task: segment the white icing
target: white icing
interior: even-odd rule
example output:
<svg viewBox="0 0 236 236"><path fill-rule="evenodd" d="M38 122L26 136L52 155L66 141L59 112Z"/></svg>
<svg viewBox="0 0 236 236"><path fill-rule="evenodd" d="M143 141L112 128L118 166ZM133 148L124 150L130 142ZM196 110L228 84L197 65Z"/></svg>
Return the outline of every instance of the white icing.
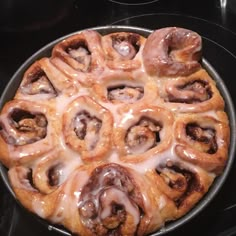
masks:
<svg viewBox="0 0 236 236"><path fill-rule="evenodd" d="M32 208L35 213L39 216L43 218L47 217L46 216L45 213L46 215L45 210L45 206L46 204L44 200L36 198L33 198L32 201Z"/></svg>
<svg viewBox="0 0 236 236"><path fill-rule="evenodd" d="M167 205L166 199L162 194L159 199L159 207L158 205L160 211L161 210L166 206L166 203Z"/></svg>
<svg viewBox="0 0 236 236"><path fill-rule="evenodd" d="M119 44L115 44L114 47L116 49L118 53L125 57L129 55L131 51L131 49L129 43L128 43L124 41Z"/></svg>
<svg viewBox="0 0 236 236"><path fill-rule="evenodd" d="M111 113L113 117L113 127L117 127L117 124L118 126L120 120L124 114L119 111L119 110L122 106L122 104L120 103L103 102L102 102L100 102L101 105L111 112Z"/></svg>
<svg viewBox="0 0 236 236"><path fill-rule="evenodd" d="M107 193L107 191L104 192L102 198L104 198L106 202L107 206L102 209L101 214L101 219L104 219L109 216L112 215L112 207L110 203L115 202L124 205L126 212L132 216L134 225L136 225L138 224L140 219L140 215L138 207L133 205L130 201L130 200L126 193L115 188L113 188L109 190L109 193Z"/></svg>
<svg viewBox="0 0 236 236"><path fill-rule="evenodd" d="M55 223L60 223L67 214L77 214L79 203L79 198L83 187L87 181L89 177L86 171L77 171L75 170L71 175L68 181L64 184L62 189L60 193L60 198L57 204L57 206L54 212L52 213L54 213L50 218L51 221Z"/></svg>
<svg viewBox="0 0 236 236"><path fill-rule="evenodd" d="M60 170L60 174L59 185L61 185L68 177L77 167L81 165L81 160L77 157L75 155L75 158L73 158L69 161L65 163L67 164Z"/></svg>
<svg viewBox="0 0 236 236"><path fill-rule="evenodd" d="M155 154L149 157L148 159L138 163L132 164L134 163L127 163L129 166L142 174L143 174L149 170L152 170L156 168L162 164L162 163L165 164L167 160L171 160L171 161L175 162L179 161L179 157L175 154L173 145L172 148L160 153Z"/></svg>

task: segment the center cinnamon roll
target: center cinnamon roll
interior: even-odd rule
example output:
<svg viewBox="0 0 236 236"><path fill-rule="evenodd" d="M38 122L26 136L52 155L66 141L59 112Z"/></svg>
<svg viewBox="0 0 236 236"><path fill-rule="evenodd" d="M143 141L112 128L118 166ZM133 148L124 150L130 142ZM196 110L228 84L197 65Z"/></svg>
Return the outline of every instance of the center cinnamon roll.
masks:
<svg viewBox="0 0 236 236"><path fill-rule="evenodd" d="M171 132L170 125L173 121L173 115L168 111L160 107L150 106L136 106L127 115L124 119L120 121L120 125L112 132L115 134L114 138L117 149L118 150L122 160L126 162L137 162L142 161L149 158L155 153L164 151L169 145L171 141Z"/></svg>

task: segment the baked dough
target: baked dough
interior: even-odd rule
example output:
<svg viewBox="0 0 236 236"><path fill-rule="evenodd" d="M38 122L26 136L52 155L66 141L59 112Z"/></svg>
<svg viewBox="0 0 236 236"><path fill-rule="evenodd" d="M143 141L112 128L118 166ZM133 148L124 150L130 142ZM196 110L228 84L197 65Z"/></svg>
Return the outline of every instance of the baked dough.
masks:
<svg viewBox="0 0 236 236"><path fill-rule="evenodd" d="M0 160L7 168L11 186L17 198L25 208L51 223L64 226L71 233L82 236L97 235L138 235L143 236L157 231L167 223L177 219L189 212L207 192L216 177L222 173L227 162L230 132L227 115L224 110L224 101L214 81L201 63L202 45L201 36L191 30L175 27L169 27L156 30L146 38L136 33L128 32L116 32L104 35L92 30L86 30L68 37L54 46L50 57L42 58L32 64L25 72L15 96L3 106L0 116Z"/></svg>

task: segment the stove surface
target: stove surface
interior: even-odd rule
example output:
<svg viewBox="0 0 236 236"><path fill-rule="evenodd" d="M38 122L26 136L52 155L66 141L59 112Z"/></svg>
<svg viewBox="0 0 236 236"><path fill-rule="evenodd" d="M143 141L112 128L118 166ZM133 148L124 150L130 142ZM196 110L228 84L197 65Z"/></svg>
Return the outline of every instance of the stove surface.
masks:
<svg viewBox="0 0 236 236"><path fill-rule="evenodd" d="M236 0L200 0L196 1L182 0L106 0L95 1L89 0L83 1L79 0L69 1L63 7L63 11L53 7L49 12L53 11L53 19L49 18L45 19L42 15L44 11L39 11L40 16L31 20L32 14L28 14L25 10L23 17L27 20L21 21L12 13L13 6L9 5L7 10L10 12L5 12L4 17L0 17L0 75L1 79L0 88L0 92L2 92L14 73L24 61L43 46L56 39L70 33L87 28L105 25L122 25L137 26L152 29L168 26L177 26L191 29L199 33L203 39L203 50L204 56L217 71L223 80L235 103L236 86L233 70L236 66ZM219 192L206 208L195 217L180 227L166 235L170 236L187 235L214 235L221 236L236 235L236 195L234 179L236 179L236 164L235 161L223 186ZM54 236L63 235L52 227L49 227L38 219L27 212L16 202L0 179L0 235L7 236L38 236L42 235L47 236Z"/></svg>

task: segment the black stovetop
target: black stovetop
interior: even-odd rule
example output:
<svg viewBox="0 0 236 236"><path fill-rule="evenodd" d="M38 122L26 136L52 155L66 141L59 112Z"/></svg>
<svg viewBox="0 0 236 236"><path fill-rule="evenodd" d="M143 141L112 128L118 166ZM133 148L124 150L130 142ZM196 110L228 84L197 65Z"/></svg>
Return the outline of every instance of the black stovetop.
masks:
<svg viewBox="0 0 236 236"><path fill-rule="evenodd" d="M51 9L45 9L41 6L39 11L32 12L25 10L19 15L12 13L13 1L8 1L8 6L0 19L0 92L2 92L13 74L26 59L46 44L62 36L81 29L111 24L137 26L153 29L168 26L176 26L188 28L198 32L203 38L203 49L204 55L221 76L235 103L236 85L234 71L236 67L236 0L155 0L68 0L62 11L52 5ZM221 236L236 235L236 192L235 187L236 171L236 163L234 162L228 177L222 188L208 206L195 217L174 231L169 233L168 236L179 235L214 235ZM50 230L36 218L17 205L0 178L0 236L37 236L41 235L48 236L62 235L52 230ZM129 4L119 4L118 1L129 2ZM63 0L60 0L53 4L62 4ZM42 1L35 1L36 5Z"/></svg>

